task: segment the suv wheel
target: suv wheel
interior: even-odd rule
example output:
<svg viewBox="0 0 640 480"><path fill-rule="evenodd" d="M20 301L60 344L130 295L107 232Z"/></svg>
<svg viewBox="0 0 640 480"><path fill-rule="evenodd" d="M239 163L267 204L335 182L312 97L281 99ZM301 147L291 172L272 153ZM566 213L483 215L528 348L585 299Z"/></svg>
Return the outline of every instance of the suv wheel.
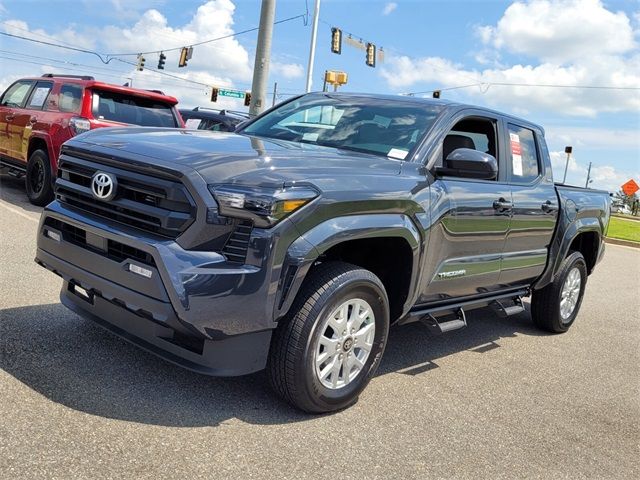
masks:
<svg viewBox="0 0 640 480"><path fill-rule="evenodd" d="M53 198L53 188L51 170L48 154L42 150L35 150L30 157L27 164L25 182L27 195L31 203L38 206L43 206L49 203Z"/></svg>
<svg viewBox="0 0 640 480"><path fill-rule="evenodd" d="M555 333L561 333L566 332L575 320L580 308L587 280L587 272L586 263L583 256L580 252L572 252L564 259L554 282L540 290L534 291L531 304L532 316L535 325L544 330Z"/></svg>
<svg viewBox="0 0 640 480"><path fill-rule="evenodd" d="M389 312L387 295L381 281L371 272L343 262L330 262L320 265L312 272L300 291L288 315L274 333L267 370L270 382L277 393L286 400L302 410L314 413L330 412L344 408L354 403L377 369L385 348L389 326Z"/></svg>

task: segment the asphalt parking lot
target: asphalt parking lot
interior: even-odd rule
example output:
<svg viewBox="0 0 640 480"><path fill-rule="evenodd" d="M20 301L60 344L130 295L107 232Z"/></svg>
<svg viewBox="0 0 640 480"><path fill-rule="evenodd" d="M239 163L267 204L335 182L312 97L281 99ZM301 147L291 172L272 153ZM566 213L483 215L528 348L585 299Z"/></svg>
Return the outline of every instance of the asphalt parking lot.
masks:
<svg viewBox="0 0 640 480"><path fill-rule="evenodd" d="M354 407L330 416L308 416L295 411L272 395L263 374L227 379L212 378L185 371L148 354L67 311L58 302L59 278L33 263L39 209L27 203L21 181L2 175L0 186L0 292L0 478L354 478L640 478L640 250L608 244L604 261L590 278L581 312L573 328L565 335L545 335L532 328L528 312L508 319L497 319L490 309L470 313L468 329L435 338L418 324L393 329L381 369Z"/></svg>

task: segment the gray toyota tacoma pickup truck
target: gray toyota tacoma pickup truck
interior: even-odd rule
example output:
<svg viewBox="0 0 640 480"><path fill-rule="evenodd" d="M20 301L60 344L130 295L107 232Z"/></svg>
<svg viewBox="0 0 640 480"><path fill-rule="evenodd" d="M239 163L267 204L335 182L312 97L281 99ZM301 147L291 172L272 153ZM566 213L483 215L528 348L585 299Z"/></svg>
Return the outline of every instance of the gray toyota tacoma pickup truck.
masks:
<svg viewBox="0 0 640 480"><path fill-rule="evenodd" d="M381 362L390 325L421 321L437 334L465 327L467 310L490 305L500 317L523 312L523 297L531 296L531 315L538 328L557 333L568 331L578 313L588 278L603 255L611 204L607 192L554 185L543 129L527 121L487 109L430 99L360 94L313 93L291 99L251 121L233 133L144 128L99 129L73 138L62 147L54 200L41 214L36 262L62 277L61 301L68 308L166 360L201 373L223 376L247 374L265 369L277 394L307 412L329 412L354 404Z"/></svg>

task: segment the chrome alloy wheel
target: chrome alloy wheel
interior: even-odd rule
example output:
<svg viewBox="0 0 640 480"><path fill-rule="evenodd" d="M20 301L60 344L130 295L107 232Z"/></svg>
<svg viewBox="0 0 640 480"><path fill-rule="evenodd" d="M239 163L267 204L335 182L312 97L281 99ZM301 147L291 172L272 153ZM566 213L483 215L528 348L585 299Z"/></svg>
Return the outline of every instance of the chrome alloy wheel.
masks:
<svg viewBox="0 0 640 480"><path fill-rule="evenodd" d="M574 267L568 274L562 288L560 304L560 312L562 320L567 321L574 311L580 295L581 285L581 275L578 268Z"/></svg>
<svg viewBox="0 0 640 480"><path fill-rule="evenodd" d="M360 373L365 365L371 351L375 335L375 318L372 307L364 300L356 298L345 301L339 306L320 324L319 328L321 333L315 351L315 372L322 385L330 389L336 389L344 387L354 380Z"/></svg>

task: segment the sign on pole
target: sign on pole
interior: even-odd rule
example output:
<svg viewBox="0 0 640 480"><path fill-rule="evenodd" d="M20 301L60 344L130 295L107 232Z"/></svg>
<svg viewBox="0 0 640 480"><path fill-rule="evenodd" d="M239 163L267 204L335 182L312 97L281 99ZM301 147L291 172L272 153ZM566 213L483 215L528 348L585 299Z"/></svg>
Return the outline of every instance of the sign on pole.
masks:
<svg viewBox="0 0 640 480"><path fill-rule="evenodd" d="M225 89L220 89L219 88L218 93L219 96L235 98L242 99L246 96L244 91L231 90Z"/></svg>
<svg viewBox="0 0 640 480"><path fill-rule="evenodd" d="M627 196L631 196L639 190L640 188L636 182L632 179L631 179L623 185L622 186L622 190Z"/></svg>

